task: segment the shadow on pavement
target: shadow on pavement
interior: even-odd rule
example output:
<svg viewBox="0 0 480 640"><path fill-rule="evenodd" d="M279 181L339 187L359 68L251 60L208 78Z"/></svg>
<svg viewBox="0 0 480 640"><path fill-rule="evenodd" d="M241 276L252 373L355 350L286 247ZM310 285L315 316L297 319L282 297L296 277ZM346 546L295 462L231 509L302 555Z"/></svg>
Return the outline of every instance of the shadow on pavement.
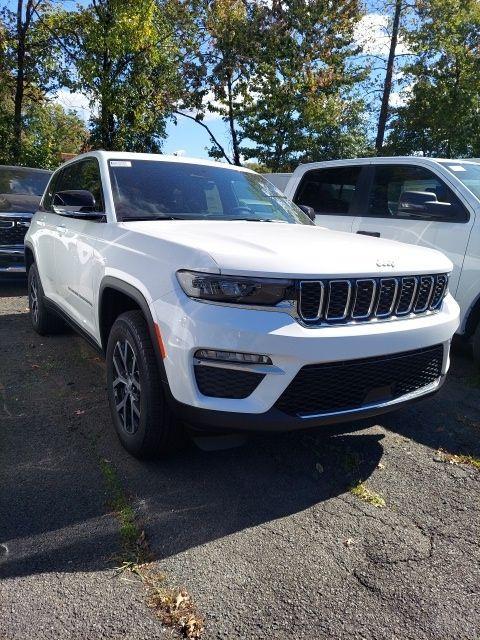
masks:
<svg viewBox="0 0 480 640"><path fill-rule="evenodd" d="M0 345L7 333L12 339L0 365L0 541L7 544L10 553L0 561L0 576L7 577L43 572L104 570L109 557L119 549L118 528L114 518L106 515L108 501L98 459L109 458L144 515L147 532L153 532L154 549L158 560L234 533L292 515L344 493L352 482L369 478L383 455L380 432L352 432L330 437L308 432L253 437L243 448L207 453L192 447L165 460L145 463L131 458L121 449L111 425L104 388L104 373L87 347L71 335L42 339L30 331L26 314L3 316L0 325ZM480 413L480 391L466 389L463 376L472 374L470 363L461 357L454 364L452 378L437 397L399 412L369 421L362 426L378 424L435 449L441 446L455 453L472 441L470 432L456 417L466 397L470 397L471 411Z"/></svg>
<svg viewBox="0 0 480 640"><path fill-rule="evenodd" d="M381 435L354 433L327 438L309 432L254 437L242 448L207 453L191 447L167 459L154 462L139 462L123 451L112 428L105 393L104 372L95 356L80 339L70 335L42 338L32 333L26 313L2 316L0 323L0 345L6 334L11 336L0 370L0 541L8 545L9 553L0 562L0 576L4 577L63 571L69 572L104 570L109 558L119 550L118 524L108 512L108 498L99 463L100 457L109 459L146 519L145 526L154 539L154 551L160 559L236 532L300 512L346 491L352 481L369 478L382 456Z"/></svg>

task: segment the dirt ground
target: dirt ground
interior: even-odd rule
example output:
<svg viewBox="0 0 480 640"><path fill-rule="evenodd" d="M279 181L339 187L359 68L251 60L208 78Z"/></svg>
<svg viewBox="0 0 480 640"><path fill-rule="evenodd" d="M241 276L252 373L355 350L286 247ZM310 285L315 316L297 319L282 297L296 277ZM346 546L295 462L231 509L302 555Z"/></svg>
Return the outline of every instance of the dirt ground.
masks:
<svg viewBox="0 0 480 640"><path fill-rule="evenodd" d="M242 448L204 452L192 446L166 460L142 463L126 454L118 443L109 419L102 360L73 332L41 339L30 328L23 285L0 286L0 628L0 640L86 639L132 640L179 637L181 629L168 627L148 605L145 586L134 572L117 572L126 533L113 506L110 473L114 475L139 531L144 531L152 558L149 569L176 587L185 588L205 622L204 639L311 639L480 640L480 379L467 355L455 350L448 382L436 397L371 422L362 431L351 425L344 434L326 437L320 431L253 437Z"/></svg>

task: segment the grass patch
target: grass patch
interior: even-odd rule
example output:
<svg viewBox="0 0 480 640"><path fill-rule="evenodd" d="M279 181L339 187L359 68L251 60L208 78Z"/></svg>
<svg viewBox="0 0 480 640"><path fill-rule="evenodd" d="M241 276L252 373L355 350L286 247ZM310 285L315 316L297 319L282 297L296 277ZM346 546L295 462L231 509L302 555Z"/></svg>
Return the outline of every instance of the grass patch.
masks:
<svg viewBox="0 0 480 640"><path fill-rule="evenodd" d="M121 553L115 557L117 574L128 574L137 578L143 585L146 590L147 598L147 604L155 613L164 625L176 629L185 639L196 640L200 638L204 629L204 620L198 613L192 600L186 589L169 585L166 576L153 570L152 566L153 556L149 547L144 530L140 527L134 510L130 503L117 474L111 463L105 459L101 459L100 464L105 483L110 497L110 505L118 520L122 547Z"/></svg>
<svg viewBox="0 0 480 640"><path fill-rule="evenodd" d="M471 455L465 454L451 454L440 449L438 452L445 462L452 464L459 465L467 465L475 468L480 471L480 458Z"/></svg>
<svg viewBox="0 0 480 640"><path fill-rule="evenodd" d="M349 489L350 493L364 502L376 507L381 508L386 506L385 500L381 495L370 489L362 482L358 482Z"/></svg>
<svg viewBox="0 0 480 640"><path fill-rule="evenodd" d="M110 507L115 514L119 523L119 530L122 546L122 551L120 559L123 564L141 565L151 560L151 554L147 545L144 531L140 528L137 522L136 515L127 497L124 492L120 481L113 467L109 461L105 459L101 459L100 464L105 483L110 497Z"/></svg>

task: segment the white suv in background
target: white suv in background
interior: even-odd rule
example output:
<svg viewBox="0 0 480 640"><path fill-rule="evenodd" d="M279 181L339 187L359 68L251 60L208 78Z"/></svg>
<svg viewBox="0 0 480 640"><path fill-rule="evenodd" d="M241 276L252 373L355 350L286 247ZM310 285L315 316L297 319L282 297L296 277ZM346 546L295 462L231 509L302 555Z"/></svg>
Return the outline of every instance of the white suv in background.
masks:
<svg viewBox="0 0 480 640"><path fill-rule="evenodd" d="M396 240L407 243L417 244L443 251L454 264L449 289L460 305L461 315L459 333L472 340L475 360L480 363L480 163L473 160L456 160L413 157L380 157L313 163L300 165L291 176L284 190L287 197L297 204L311 206L315 211L317 224L332 229ZM274 182L278 179L274 175L266 176ZM285 174L281 174L281 180L285 182Z"/></svg>
<svg viewBox="0 0 480 640"><path fill-rule="evenodd" d="M26 237L30 314L34 329L41 334L59 329L59 317L67 321L106 357L108 394L113 422L123 446L134 455L143 456L170 449L182 432L179 423L211 430L279 430L323 425L382 413L438 391L448 369L450 341L458 325L458 306L447 290L451 261L437 251L321 229L262 177L248 170L205 161L165 156L97 151L80 156L60 167L53 175Z"/></svg>

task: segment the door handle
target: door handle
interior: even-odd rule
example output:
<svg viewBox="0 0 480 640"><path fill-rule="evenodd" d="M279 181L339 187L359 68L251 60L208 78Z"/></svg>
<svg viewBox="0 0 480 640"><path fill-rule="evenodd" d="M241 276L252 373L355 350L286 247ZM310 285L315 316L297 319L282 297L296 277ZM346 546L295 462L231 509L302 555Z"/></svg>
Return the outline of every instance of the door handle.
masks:
<svg viewBox="0 0 480 640"><path fill-rule="evenodd" d="M57 225L56 228L57 232L61 233L65 233L67 230L66 226L62 225Z"/></svg>
<svg viewBox="0 0 480 640"><path fill-rule="evenodd" d="M370 236L373 237L377 237L377 238L381 237L381 234L378 232L373 232L361 230L359 230L355 233L362 235Z"/></svg>

